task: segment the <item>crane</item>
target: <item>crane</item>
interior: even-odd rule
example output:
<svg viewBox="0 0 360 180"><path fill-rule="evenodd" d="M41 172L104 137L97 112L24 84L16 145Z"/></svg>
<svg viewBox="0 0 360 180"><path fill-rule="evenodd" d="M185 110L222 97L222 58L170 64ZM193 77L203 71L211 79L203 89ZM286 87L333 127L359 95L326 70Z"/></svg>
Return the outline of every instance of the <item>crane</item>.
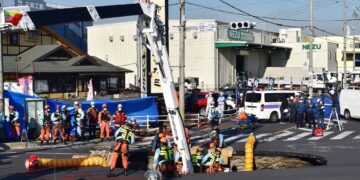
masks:
<svg viewBox="0 0 360 180"><path fill-rule="evenodd" d="M177 145L181 155L183 164L182 171L184 173L193 173L191 158L189 147L186 141L183 119L179 113L178 104L178 99L174 84L169 61L169 56L166 47L163 42L164 34L164 30L162 22L159 19L157 13L157 5L152 3L138 1L138 3L130 4L106 6L92 6L61 9L38 11L30 11L30 7L26 6L4 7L0 8L0 32L8 31L23 30L34 30L38 27L66 23L85 21L96 21L101 19L134 15L138 15L138 26L141 36L142 42L152 53L155 58L155 62L159 71L162 90L167 110L174 141Z"/></svg>

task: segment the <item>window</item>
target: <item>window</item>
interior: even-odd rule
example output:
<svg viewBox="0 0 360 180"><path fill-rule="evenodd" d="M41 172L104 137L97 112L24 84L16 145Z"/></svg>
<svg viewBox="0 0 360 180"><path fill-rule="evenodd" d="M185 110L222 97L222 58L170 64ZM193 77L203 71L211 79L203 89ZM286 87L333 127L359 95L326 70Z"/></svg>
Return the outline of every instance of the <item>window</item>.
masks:
<svg viewBox="0 0 360 180"><path fill-rule="evenodd" d="M75 92L76 90L75 91L76 87L75 89L76 84L75 80L70 78L69 76L68 78L64 78L63 83L63 91L66 92Z"/></svg>
<svg viewBox="0 0 360 180"><path fill-rule="evenodd" d="M109 88L114 89L120 88L119 87L119 78L117 77L110 77L109 80Z"/></svg>
<svg viewBox="0 0 360 180"><path fill-rule="evenodd" d="M35 88L35 93L45 93L49 91L48 82L47 80L35 80L34 82L35 86L34 84Z"/></svg>
<svg viewBox="0 0 360 180"><path fill-rule="evenodd" d="M60 79L50 79L48 85L49 83L49 92L52 93L58 93L62 92L62 80Z"/></svg>
<svg viewBox="0 0 360 180"><path fill-rule="evenodd" d="M107 90L106 84L106 80L100 80L100 90L104 90L103 91Z"/></svg>
<svg viewBox="0 0 360 180"><path fill-rule="evenodd" d="M295 96L295 94L293 93L269 93L265 94L265 102L281 102L283 98L289 98L291 96Z"/></svg>
<svg viewBox="0 0 360 180"><path fill-rule="evenodd" d="M11 33L10 36L10 40L9 44L12 45L19 45L19 34L17 33Z"/></svg>
<svg viewBox="0 0 360 180"><path fill-rule="evenodd" d="M250 102L257 103L261 101L261 93L247 93L246 96L246 102Z"/></svg>
<svg viewBox="0 0 360 180"><path fill-rule="evenodd" d="M39 40L39 32L37 31L28 31L27 34L27 40Z"/></svg>

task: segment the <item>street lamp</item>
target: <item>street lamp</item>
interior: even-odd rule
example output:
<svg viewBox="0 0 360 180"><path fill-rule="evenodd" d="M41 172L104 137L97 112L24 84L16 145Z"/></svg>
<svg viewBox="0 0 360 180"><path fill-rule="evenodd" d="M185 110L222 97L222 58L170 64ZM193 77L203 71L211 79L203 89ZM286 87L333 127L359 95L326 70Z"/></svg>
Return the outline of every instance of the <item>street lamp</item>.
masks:
<svg viewBox="0 0 360 180"><path fill-rule="evenodd" d="M15 59L16 63L16 77L18 82L19 77L19 73L18 66L19 61L21 61L21 57L19 56L18 55Z"/></svg>

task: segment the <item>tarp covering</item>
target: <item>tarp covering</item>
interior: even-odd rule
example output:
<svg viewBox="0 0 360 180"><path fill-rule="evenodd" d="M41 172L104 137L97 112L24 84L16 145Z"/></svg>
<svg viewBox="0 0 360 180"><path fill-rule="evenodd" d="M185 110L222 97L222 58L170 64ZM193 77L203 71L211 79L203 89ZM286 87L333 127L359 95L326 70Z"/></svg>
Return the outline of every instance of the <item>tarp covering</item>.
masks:
<svg viewBox="0 0 360 180"><path fill-rule="evenodd" d="M154 97L147 97L143 98L129 100L118 101L106 100L94 100L96 108L100 111L103 103L107 104L107 108L113 116L117 108L118 104L122 104L123 109L126 113L128 117L136 117L138 124L146 124L147 116L151 123L158 123L158 111L156 102ZM21 132L24 127L24 113L25 98L37 98L39 97L30 96L10 91L4 90L4 98L9 98L9 104L14 106L19 113L19 119L21 126ZM74 111L73 104L52 100L46 100L46 102L50 107L50 111L51 113L55 111L55 106L58 105L62 106L63 105L67 105L70 111L70 114L73 114ZM84 111L86 114L86 110L90 107L90 101L84 101L80 102ZM10 124L8 123L6 124L7 130L7 135L9 138L10 132ZM127 119L130 120L130 118Z"/></svg>

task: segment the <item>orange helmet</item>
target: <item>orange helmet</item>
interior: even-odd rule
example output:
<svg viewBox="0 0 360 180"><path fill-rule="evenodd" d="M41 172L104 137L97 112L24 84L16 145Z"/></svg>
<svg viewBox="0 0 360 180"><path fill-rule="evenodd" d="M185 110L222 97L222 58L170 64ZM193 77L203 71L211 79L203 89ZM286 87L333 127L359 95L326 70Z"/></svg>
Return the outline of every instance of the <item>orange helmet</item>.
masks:
<svg viewBox="0 0 360 180"><path fill-rule="evenodd" d="M211 148L209 149L214 148L215 144L214 146L214 143L210 143L209 148Z"/></svg>
<svg viewBox="0 0 360 180"><path fill-rule="evenodd" d="M161 143L167 143L167 138L166 137L162 137L160 140Z"/></svg>
<svg viewBox="0 0 360 180"><path fill-rule="evenodd" d="M159 133L158 137L161 138L165 137L166 136L162 133Z"/></svg>

